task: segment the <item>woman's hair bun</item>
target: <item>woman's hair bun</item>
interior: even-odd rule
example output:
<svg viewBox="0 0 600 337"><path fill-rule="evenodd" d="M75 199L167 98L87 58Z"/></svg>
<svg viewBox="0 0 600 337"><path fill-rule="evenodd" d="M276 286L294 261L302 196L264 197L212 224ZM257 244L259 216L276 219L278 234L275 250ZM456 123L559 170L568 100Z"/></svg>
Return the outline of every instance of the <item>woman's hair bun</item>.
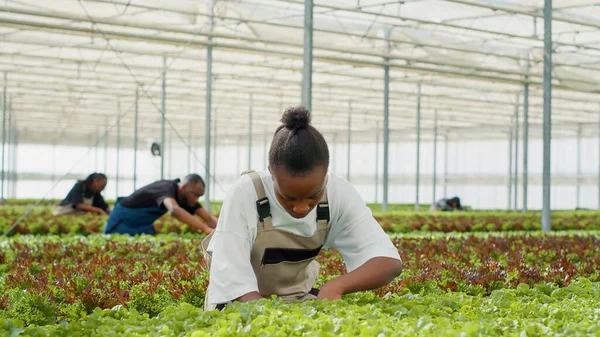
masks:
<svg viewBox="0 0 600 337"><path fill-rule="evenodd" d="M306 128L310 124L311 118L311 114L306 108L302 106L293 107L286 109L281 119L281 121L287 129L299 129Z"/></svg>

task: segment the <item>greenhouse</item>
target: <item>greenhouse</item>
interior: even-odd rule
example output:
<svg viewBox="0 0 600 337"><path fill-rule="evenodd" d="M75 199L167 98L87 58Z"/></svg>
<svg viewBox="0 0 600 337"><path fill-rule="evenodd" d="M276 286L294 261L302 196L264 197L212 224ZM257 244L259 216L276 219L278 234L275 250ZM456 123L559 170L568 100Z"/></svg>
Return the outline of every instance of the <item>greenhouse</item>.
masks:
<svg viewBox="0 0 600 337"><path fill-rule="evenodd" d="M600 3L582 0L174 0L0 0L0 96L2 115L0 214L0 335L21 336L289 336L580 336L598 334L600 272ZM260 242L269 242L263 254L278 250L273 258L279 263L318 263L314 300L289 302L281 291L269 292L255 264L227 261L262 249ZM223 271L232 277L222 284L233 292L245 276L232 267L254 269L251 283L239 287L266 298L246 303L244 292L220 302L217 281ZM268 226L293 228L280 238L257 240ZM326 228L324 237L309 244L302 240ZM310 227L295 230L310 215ZM209 303L222 305L216 310L204 310ZM144 230L132 230L144 219ZM328 149L319 148L321 134Z"/></svg>

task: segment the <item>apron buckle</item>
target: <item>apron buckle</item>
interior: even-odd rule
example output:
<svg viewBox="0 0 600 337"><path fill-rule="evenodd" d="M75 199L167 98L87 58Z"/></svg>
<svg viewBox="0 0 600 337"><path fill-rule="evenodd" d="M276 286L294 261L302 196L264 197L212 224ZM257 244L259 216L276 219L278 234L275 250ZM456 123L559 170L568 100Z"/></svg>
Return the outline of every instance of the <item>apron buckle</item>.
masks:
<svg viewBox="0 0 600 337"><path fill-rule="evenodd" d="M259 215L260 222L263 222L265 218L267 218L271 217L269 199L265 197L256 201L258 215Z"/></svg>
<svg viewBox="0 0 600 337"><path fill-rule="evenodd" d="M325 202L320 202L317 207L317 221L322 220L328 221L329 223L330 218L329 205L327 201L323 201Z"/></svg>

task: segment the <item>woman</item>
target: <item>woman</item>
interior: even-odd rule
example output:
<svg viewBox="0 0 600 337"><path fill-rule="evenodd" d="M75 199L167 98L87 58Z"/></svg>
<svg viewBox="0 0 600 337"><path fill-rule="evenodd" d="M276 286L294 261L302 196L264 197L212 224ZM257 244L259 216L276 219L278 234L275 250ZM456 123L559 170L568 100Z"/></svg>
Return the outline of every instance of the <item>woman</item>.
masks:
<svg viewBox="0 0 600 337"><path fill-rule="evenodd" d="M84 181L78 180L66 197L59 205L55 207L53 214L56 215L60 215L75 214L80 215L87 212L103 215L107 215L110 211L108 206L104 200L101 194L107 183L107 177L101 173L91 173Z"/></svg>
<svg viewBox="0 0 600 337"><path fill-rule="evenodd" d="M373 217L370 210L351 184L333 172L329 172L329 153L327 144L321 133L310 125L310 113L303 107L289 108L282 117L283 124L276 129L269 153L269 173L248 172L239 179L224 201L216 229L203 243L210 268L210 280L204 309L221 308L232 301L244 302L277 296L285 301L315 299L339 300L344 294L377 288L390 282L402 272L402 266L398 251ZM313 288L319 273L319 264L314 260L323 246L337 249L344 259L348 273L326 282L320 290Z"/></svg>

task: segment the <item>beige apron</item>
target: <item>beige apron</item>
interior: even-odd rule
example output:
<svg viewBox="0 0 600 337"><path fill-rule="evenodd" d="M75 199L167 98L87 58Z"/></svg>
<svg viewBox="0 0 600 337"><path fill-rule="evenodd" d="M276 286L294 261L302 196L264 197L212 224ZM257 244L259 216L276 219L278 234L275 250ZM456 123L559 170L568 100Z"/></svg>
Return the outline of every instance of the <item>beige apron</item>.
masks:
<svg viewBox="0 0 600 337"><path fill-rule="evenodd" d="M62 206L58 205L54 207L53 215L57 216L61 215L65 215L76 214L78 215L86 213L84 211L73 208L72 204ZM94 197L87 198L83 197L83 203L90 206L94 203L93 202Z"/></svg>
<svg viewBox="0 0 600 337"><path fill-rule="evenodd" d="M327 198L327 192L325 191L321 200L317 206L317 228L313 236L304 236L273 227L269 201L266 197L263 183L259 174L253 171L249 171L244 174L249 174L253 182L258 198L256 203L259 217L257 227L257 234L251 250L251 263L256 276L260 294L269 299L273 294L285 301L316 299L316 296L310 293L319 275L319 265L315 260L323 245L329 230L329 208ZM214 232L203 240L202 245L207 266L210 267L211 254L206 250ZM208 305L208 290L205 300L205 310L211 310L216 307Z"/></svg>

